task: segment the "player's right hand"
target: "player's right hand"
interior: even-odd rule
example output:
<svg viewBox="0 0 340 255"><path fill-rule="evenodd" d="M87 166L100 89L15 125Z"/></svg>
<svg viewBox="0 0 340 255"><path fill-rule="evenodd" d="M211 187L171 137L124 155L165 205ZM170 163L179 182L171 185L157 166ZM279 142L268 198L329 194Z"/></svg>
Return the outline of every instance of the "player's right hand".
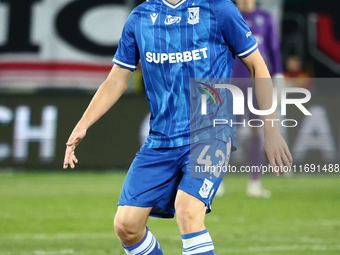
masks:
<svg viewBox="0 0 340 255"><path fill-rule="evenodd" d="M66 144L66 148L63 166L64 169L67 169L69 164L72 169L75 168L75 163L78 163L78 160L75 155L75 150L76 148L85 136L86 134L86 129L84 129L76 127L73 131L69 138L67 143Z"/></svg>

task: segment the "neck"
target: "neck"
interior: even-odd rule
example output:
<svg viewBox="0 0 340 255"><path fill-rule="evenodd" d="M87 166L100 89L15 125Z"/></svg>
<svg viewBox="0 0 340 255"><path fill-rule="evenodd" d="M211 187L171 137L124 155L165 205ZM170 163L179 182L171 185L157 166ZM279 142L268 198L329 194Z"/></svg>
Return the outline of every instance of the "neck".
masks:
<svg viewBox="0 0 340 255"><path fill-rule="evenodd" d="M169 2L175 5L176 4L181 0L168 0Z"/></svg>
<svg viewBox="0 0 340 255"><path fill-rule="evenodd" d="M249 3L247 4L238 4L237 6L240 11L240 12L245 13L250 13L254 12L256 8L256 4Z"/></svg>

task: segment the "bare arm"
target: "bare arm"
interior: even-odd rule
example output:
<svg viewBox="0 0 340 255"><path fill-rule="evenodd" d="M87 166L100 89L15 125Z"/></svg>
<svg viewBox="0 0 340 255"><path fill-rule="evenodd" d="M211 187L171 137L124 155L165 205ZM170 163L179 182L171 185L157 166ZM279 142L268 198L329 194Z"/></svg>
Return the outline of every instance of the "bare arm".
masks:
<svg viewBox="0 0 340 255"><path fill-rule="evenodd" d="M253 79L253 83L255 87L255 91L257 100L259 104L261 110L266 110L271 108L272 104L272 96L273 86L270 74L266 65L258 49L247 57L241 59L248 69L250 73L251 78ZM262 116L265 123L265 133L269 131L278 131L278 127L276 123L273 129L270 122L264 120L269 119L276 119L276 115L275 112L266 116Z"/></svg>
<svg viewBox="0 0 340 255"><path fill-rule="evenodd" d="M272 104L272 95L273 87L270 75L266 65L258 49L256 51L241 60L245 64L249 71L251 76L254 81L256 97L261 110L267 110L271 108ZM266 120L276 119L276 114L275 112L269 115L262 116L264 123L264 136L265 134L264 150L263 151L268 161L272 167L285 165L290 166L293 160L290 152L286 143L280 134L278 127L277 122L267 121ZM279 175L278 171L276 174Z"/></svg>
<svg viewBox="0 0 340 255"><path fill-rule="evenodd" d="M66 144L66 148L64 161L63 168L66 169L69 164L71 168L75 168L75 163L79 163L74 153L76 147L81 141L85 137L87 129L93 124L111 108L118 100L125 91L127 87L127 84L133 72L129 70L116 65L114 65L110 73L105 81L101 85L92 99L88 107L84 113L82 117L75 127L68 140Z"/></svg>

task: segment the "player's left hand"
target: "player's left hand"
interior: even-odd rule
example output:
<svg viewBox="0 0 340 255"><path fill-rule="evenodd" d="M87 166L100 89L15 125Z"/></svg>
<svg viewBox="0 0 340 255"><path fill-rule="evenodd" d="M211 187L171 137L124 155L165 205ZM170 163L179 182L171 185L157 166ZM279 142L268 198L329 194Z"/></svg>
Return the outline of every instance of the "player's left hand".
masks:
<svg viewBox="0 0 340 255"><path fill-rule="evenodd" d="M291 171L291 166L293 162L293 159L288 147L285 141L279 132L271 132L273 133L266 134L265 137L263 151L264 154L268 164L274 169L274 174L278 177L280 173L284 175L284 166Z"/></svg>

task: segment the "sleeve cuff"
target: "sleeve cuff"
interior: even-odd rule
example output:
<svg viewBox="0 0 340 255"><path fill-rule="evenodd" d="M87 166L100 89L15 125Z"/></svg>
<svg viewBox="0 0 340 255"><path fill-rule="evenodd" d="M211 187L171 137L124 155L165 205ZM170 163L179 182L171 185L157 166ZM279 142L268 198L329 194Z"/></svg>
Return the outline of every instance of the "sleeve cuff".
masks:
<svg viewBox="0 0 340 255"><path fill-rule="evenodd" d="M258 43L255 44L255 45L246 51L241 53L237 55L240 59L241 58L245 57L249 55L253 52L258 48Z"/></svg>
<svg viewBox="0 0 340 255"><path fill-rule="evenodd" d="M137 66L128 64L125 63L116 59L113 59L112 61L113 63L125 68L129 69L130 70L136 70L137 68Z"/></svg>

